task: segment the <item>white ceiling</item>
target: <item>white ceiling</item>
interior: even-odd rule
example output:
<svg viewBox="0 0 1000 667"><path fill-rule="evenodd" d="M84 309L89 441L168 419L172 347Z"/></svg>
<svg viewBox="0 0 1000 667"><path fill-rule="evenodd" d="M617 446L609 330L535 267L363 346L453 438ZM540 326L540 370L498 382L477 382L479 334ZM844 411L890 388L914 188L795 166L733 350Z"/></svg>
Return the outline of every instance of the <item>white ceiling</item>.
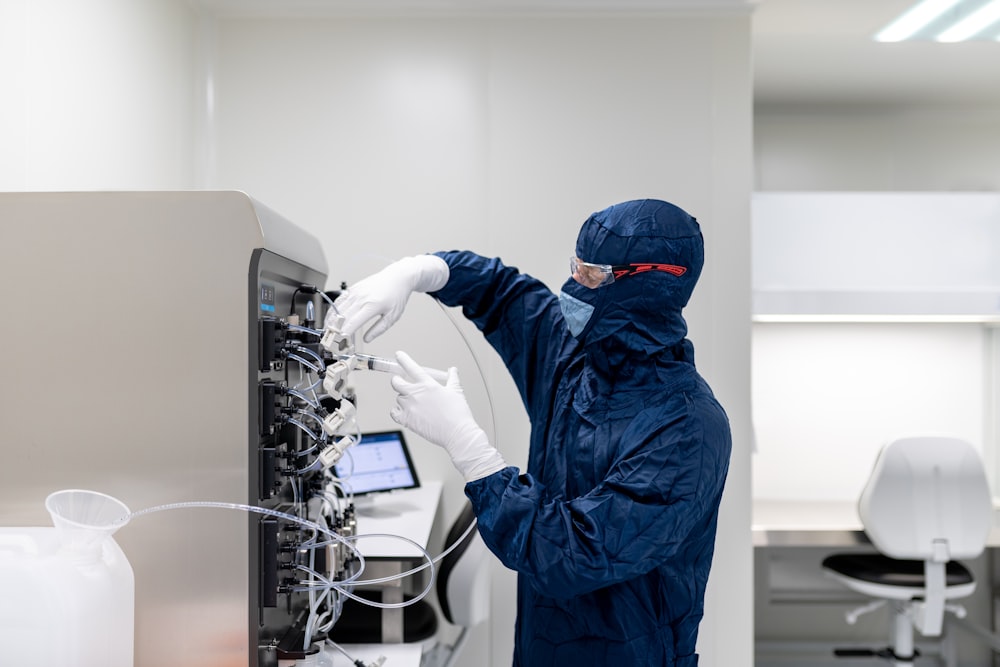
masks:
<svg viewBox="0 0 1000 667"><path fill-rule="evenodd" d="M596 13L753 11L754 75L755 104L760 108L829 106L848 107L977 105L1000 106L1000 41L985 41L950 44L930 42L875 43L870 37L916 0L190 0L218 14L302 16L455 13L488 15L498 13Z"/></svg>

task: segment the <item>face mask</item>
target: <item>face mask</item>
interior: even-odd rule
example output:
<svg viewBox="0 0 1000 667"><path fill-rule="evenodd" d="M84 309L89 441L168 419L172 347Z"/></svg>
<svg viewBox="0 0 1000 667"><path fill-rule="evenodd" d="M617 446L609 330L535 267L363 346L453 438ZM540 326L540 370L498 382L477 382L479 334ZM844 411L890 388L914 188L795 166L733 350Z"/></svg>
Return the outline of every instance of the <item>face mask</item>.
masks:
<svg viewBox="0 0 1000 667"><path fill-rule="evenodd" d="M564 291L559 294L559 301L560 307L570 333L577 338L585 329L594 312L595 307L569 295Z"/></svg>

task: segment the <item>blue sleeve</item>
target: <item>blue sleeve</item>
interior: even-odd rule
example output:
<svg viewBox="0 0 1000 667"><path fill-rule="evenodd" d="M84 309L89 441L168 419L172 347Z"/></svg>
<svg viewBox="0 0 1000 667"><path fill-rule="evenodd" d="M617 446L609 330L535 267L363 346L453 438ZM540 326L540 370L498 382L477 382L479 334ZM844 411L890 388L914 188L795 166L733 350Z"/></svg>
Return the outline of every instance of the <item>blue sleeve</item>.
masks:
<svg viewBox="0 0 1000 667"><path fill-rule="evenodd" d="M698 567L713 546L719 505L728 467L731 444L728 422L720 408L705 411L684 398L672 410L672 419L645 414L636 419L623 434L623 439L634 443L592 491L576 498L545 499L548 495L536 479L511 467L465 486L479 521L479 530L490 550L508 567L528 577L535 591L553 598L570 598L638 577L661 565L669 565L681 579L692 574L685 568Z"/></svg>
<svg viewBox="0 0 1000 667"><path fill-rule="evenodd" d="M437 252L449 264L450 275L446 286L431 295L449 306L461 306L465 317L474 322L501 357L512 377L532 420L544 406L544 400L553 377L557 374L561 350L575 342L564 323L557 297L541 281L503 264L498 258L486 258L468 251Z"/></svg>

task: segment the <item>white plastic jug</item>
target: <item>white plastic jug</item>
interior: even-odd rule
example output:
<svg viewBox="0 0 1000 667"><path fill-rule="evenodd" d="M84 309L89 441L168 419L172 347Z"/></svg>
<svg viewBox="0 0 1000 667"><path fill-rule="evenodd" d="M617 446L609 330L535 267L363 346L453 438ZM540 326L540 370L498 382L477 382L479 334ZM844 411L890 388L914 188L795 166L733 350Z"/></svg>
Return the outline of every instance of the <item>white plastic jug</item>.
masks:
<svg viewBox="0 0 1000 667"><path fill-rule="evenodd" d="M67 490L51 494L45 502L55 526L0 528L0 644L3 648L0 664L21 667L133 667L134 578L131 566L111 535L128 521L129 509L114 498L93 491Z"/></svg>

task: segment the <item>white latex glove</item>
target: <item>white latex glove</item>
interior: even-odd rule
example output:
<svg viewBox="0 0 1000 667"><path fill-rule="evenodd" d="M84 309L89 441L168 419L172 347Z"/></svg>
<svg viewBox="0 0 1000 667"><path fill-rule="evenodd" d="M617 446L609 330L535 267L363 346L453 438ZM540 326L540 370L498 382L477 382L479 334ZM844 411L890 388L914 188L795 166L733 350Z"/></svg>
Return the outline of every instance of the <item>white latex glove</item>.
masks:
<svg viewBox="0 0 1000 667"><path fill-rule="evenodd" d="M447 283L450 273L447 263L437 255L422 255L401 259L350 287L335 301L336 311L331 308L326 317L325 326L334 328L348 338L372 318L378 318L364 335L364 341L370 342L386 331L399 319L412 292L427 292L439 290ZM344 317L344 322L339 327L335 320L337 312Z"/></svg>
<svg viewBox="0 0 1000 667"><path fill-rule="evenodd" d="M413 431L428 441L444 448L467 483L490 475L506 467L506 463L500 453L489 442L485 433L476 423L463 393L456 368L449 368L447 384L443 385L437 382L405 352L396 352L396 358L404 374L392 376L391 385L398 392L397 403L390 411L391 417L399 424Z"/></svg>

